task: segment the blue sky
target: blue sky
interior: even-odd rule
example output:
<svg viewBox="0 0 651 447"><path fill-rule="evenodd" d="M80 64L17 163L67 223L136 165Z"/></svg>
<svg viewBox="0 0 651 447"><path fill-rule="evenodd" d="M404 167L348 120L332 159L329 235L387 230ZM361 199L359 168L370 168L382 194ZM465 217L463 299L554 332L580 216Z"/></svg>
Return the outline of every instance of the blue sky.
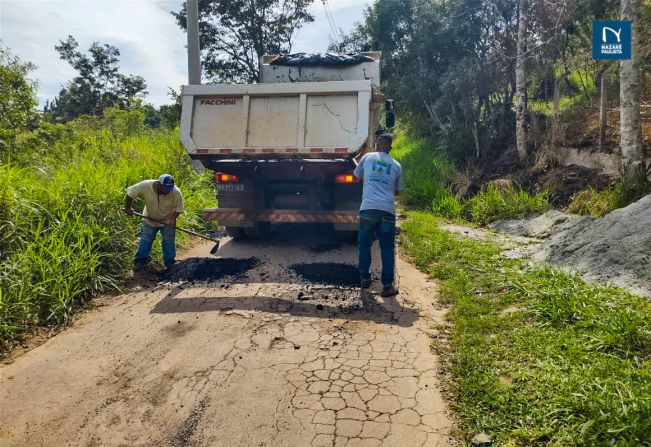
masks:
<svg viewBox="0 0 651 447"><path fill-rule="evenodd" d="M38 67L32 74L32 78L38 81L40 102L53 98L61 88L75 73L65 62L60 60L53 46L69 35L73 35L79 42L82 49L86 49L95 41L112 44L121 50L121 72L141 75L147 80L149 94L146 100L158 106L169 102L166 92L170 86L179 86L187 81L187 65L185 49L186 36L176 24L170 12L179 10L184 0L0 0L0 41L23 60L33 62ZM316 21L299 30L293 51L325 51L329 41L330 29L321 0L316 0L310 8ZM337 27L347 31L361 19L367 0L328 0Z"/></svg>

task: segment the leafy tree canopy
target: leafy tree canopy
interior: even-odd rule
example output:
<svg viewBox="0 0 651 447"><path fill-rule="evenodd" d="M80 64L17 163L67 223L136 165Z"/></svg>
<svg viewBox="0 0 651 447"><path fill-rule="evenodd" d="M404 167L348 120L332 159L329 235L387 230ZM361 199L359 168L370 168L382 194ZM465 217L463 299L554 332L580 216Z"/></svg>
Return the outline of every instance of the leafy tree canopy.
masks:
<svg viewBox="0 0 651 447"><path fill-rule="evenodd" d="M46 105L45 110L48 117L55 121L68 121L82 115L89 115L100 116L107 107L126 108L132 99L140 98L146 95L146 82L141 76L125 75L119 72L119 59L120 53L117 47L106 44L102 45L96 42L92 44L87 55L79 50L79 44L71 35L54 48L59 52L61 59L69 63L79 74L66 85L52 102Z"/></svg>
<svg viewBox="0 0 651 447"><path fill-rule="evenodd" d="M17 134L34 126L37 121L37 115L35 109L37 102L35 82L28 79L29 72L35 68L33 64L20 61L17 57L13 56L7 48L0 46L0 159L5 159L12 145Z"/></svg>
<svg viewBox="0 0 651 447"><path fill-rule="evenodd" d="M203 56L203 69L210 79L217 82L237 82L250 83L259 81L259 58L265 54L290 53L297 30L305 23L313 22L314 18L307 10L313 0L199 0L200 44ZM182 29L187 29L185 4L178 13L173 13Z"/></svg>
<svg viewBox="0 0 651 447"><path fill-rule="evenodd" d="M32 64L20 61L17 57L13 56L8 49L0 46L0 130L24 130L35 118L34 110L37 104L36 91L36 84L27 78L29 73L36 67Z"/></svg>
<svg viewBox="0 0 651 447"><path fill-rule="evenodd" d="M515 69L518 23L518 0L496 0L488 2L477 0L374 0L366 9L363 22L358 24L332 49L342 51L382 51L381 67L384 93L396 100L397 111L403 123L418 134L430 137L459 162L511 145L515 132L514 96L515 92ZM582 91L594 90L594 79L600 65L590 55L591 21L618 17L618 0L528 0L529 20L526 57L528 94L533 101L551 101L555 80L564 73L571 72L577 75L567 87Z"/></svg>

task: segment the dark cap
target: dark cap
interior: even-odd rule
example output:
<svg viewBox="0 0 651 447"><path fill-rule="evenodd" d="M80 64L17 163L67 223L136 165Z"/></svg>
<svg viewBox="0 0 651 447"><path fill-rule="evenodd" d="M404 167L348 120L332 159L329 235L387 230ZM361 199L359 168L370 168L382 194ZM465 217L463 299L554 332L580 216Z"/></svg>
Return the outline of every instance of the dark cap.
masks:
<svg viewBox="0 0 651 447"><path fill-rule="evenodd" d="M174 187L174 177L168 174L162 174L158 179L158 181L162 188L168 191L173 191Z"/></svg>

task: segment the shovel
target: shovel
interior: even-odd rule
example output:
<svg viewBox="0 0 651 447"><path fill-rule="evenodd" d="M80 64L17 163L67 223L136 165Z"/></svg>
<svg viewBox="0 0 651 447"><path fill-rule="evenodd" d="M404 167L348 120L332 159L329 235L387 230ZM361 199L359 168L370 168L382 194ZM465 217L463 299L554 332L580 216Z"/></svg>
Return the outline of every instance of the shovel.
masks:
<svg viewBox="0 0 651 447"><path fill-rule="evenodd" d="M220 240L216 239L200 234L190 230L179 227L175 229L183 232L203 239L214 242L215 246L210 250L210 254L214 254L219 250ZM167 226L167 223L154 219L150 217L147 217L140 213L134 211L133 214L142 218L145 218L149 220L157 223L162 224Z"/></svg>

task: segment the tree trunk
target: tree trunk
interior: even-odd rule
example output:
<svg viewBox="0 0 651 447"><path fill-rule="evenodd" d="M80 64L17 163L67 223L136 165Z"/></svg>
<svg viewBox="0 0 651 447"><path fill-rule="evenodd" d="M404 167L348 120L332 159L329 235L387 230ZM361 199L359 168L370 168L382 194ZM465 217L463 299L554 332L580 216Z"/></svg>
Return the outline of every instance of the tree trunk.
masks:
<svg viewBox="0 0 651 447"><path fill-rule="evenodd" d="M635 181L645 174L645 170L641 138L640 115L640 72L638 60L638 14L639 0L621 0L621 20L630 20L632 24L632 59L620 61L620 123L621 139L620 143L622 155L622 172L628 180Z"/></svg>
<svg viewBox="0 0 651 447"><path fill-rule="evenodd" d="M554 79L554 97L553 110L555 115L559 114L560 110L560 94L561 84L569 74L570 73L566 72Z"/></svg>
<svg viewBox="0 0 651 447"><path fill-rule="evenodd" d="M527 158L528 154L527 145L527 139L526 118L527 114L526 75L525 65L526 53L527 13L527 0L519 0L519 15L516 62L516 141L519 160L523 163Z"/></svg>
<svg viewBox="0 0 651 447"><path fill-rule="evenodd" d="M561 86L562 82L566 79L569 74L567 71L554 79L553 105L552 124L552 143L556 144L560 144L564 140L563 136L563 132L560 123L560 108Z"/></svg>
<svg viewBox="0 0 651 447"><path fill-rule="evenodd" d="M473 127L472 131L474 138L476 150L476 158L479 159L481 154L479 140L478 134L478 130L477 121L473 122Z"/></svg>
<svg viewBox="0 0 651 447"><path fill-rule="evenodd" d="M607 85L606 81L609 69L605 68L601 73L600 78L600 95L599 136L599 147L602 148L605 146L606 133L607 125Z"/></svg>

